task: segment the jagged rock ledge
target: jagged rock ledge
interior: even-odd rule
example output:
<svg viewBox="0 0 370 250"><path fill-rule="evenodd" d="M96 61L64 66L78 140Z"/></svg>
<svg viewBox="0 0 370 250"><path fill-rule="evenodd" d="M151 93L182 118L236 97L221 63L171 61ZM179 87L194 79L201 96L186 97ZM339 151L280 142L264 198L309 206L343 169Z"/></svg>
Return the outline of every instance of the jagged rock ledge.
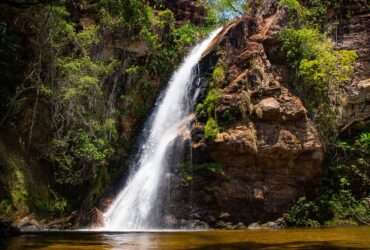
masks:
<svg viewBox="0 0 370 250"><path fill-rule="evenodd" d="M212 227L218 227L218 215L223 212L230 215L229 221L233 226L240 222L246 225L256 221L267 222L280 217L298 197L311 192L319 184L323 154L323 147L314 124L307 115L307 111L302 102L289 88L286 75L287 69L284 65L276 64L269 56L274 53L278 44L277 34L285 22L285 11L277 6L276 0L271 2L258 19L246 16L228 24L215 39L204 54L200 66L204 85L206 85L214 66L221 61L225 68L225 78L218 88L220 93L215 110L216 116L222 128L214 140L205 138L204 131L206 120L198 116L192 126L192 161L194 165L217 164L222 166L222 171L211 173L200 173L193 176L191 184L184 184L179 177L178 185L171 196L176 204L171 214L177 218L186 218L188 213L192 219L196 215ZM190 198L193 206L184 206ZM189 199L189 189L195 190ZM233 118L228 121L222 119L227 116Z"/></svg>

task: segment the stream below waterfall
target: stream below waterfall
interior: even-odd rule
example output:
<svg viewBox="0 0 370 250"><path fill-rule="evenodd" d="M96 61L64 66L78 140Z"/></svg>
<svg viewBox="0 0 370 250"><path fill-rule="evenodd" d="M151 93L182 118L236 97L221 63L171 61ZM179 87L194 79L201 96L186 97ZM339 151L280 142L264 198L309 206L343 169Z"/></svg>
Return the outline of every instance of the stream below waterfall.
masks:
<svg viewBox="0 0 370 250"><path fill-rule="evenodd" d="M2 243L0 238L0 250L18 250L22 249L39 250L154 250L183 250L187 249L198 250L285 250L293 249L298 250L359 250L370 249L370 227L346 227L344 228L304 229L292 229L275 231L269 230L220 231L220 230L209 231L167 232L140 232L118 233L94 233L90 232L50 233L28 234L12 238L7 241Z"/></svg>

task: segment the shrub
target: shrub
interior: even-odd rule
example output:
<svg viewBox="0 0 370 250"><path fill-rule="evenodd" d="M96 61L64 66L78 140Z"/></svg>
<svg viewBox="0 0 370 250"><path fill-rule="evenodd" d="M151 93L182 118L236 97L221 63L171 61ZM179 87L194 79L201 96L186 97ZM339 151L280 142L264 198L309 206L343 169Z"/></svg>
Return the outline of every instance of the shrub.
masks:
<svg viewBox="0 0 370 250"><path fill-rule="evenodd" d="M207 112L209 116L214 116L216 106L218 99L219 101L220 96L220 92L216 89L211 89L208 93L206 98L205 99L203 103L203 107Z"/></svg>
<svg viewBox="0 0 370 250"><path fill-rule="evenodd" d="M1 217L5 216L8 216L12 211L13 208L11 200L7 199L4 199L0 201L0 219L4 219Z"/></svg>
<svg viewBox="0 0 370 250"><path fill-rule="evenodd" d="M350 224L368 224L370 221L370 203L362 198L370 195L370 163L369 140L370 136L368 132L364 131L353 140L342 141L338 141L335 151L335 159L330 161L328 171L322 183L319 196L311 200L304 197L299 199L295 205L289 210L287 219L290 225L299 226L333 225Z"/></svg>
<svg viewBox="0 0 370 250"><path fill-rule="evenodd" d="M225 73L224 66L222 65L217 65L214 69L212 73L212 79L216 86L220 86L225 79Z"/></svg>
<svg viewBox="0 0 370 250"><path fill-rule="evenodd" d="M210 117L209 117L205 126L204 130L204 134L206 139L210 139L214 140L219 132L219 128L217 122L214 118Z"/></svg>
<svg viewBox="0 0 370 250"><path fill-rule="evenodd" d="M298 0L280 0L278 4L286 8L287 8L289 17L288 16L289 20L294 20L292 21L297 22L301 23L309 14L309 11L304 7L300 4Z"/></svg>
<svg viewBox="0 0 370 250"><path fill-rule="evenodd" d="M39 197L35 195L32 195L32 200L33 204L37 210L43 213L50 214L55 214L62 215L68 209L68 205L67 200L59 195L54 191L50 188L48 191L48 198L46 199Z"/></svg>
<svg viewBox="0 0 370 250"><path fill-rule="evenodd" d="M317 220L317 215L319 211L319 209L315 202L307 200L307 198L305 197L301 197L290 209L288 213L287 220L288 225L294 226L315 227L319 226L320 224Z"/></svg>
<svg viewBox="0 0 370 250"><path fill-rule="evenodd" d="M188 46L192 45L200 36L199 30L192 24L189 22L188 22L183 25L176 29L175 29L173 34L174 36L176 45L181 48L185 48Z"/></svg>
<svg viewBox="0 0 370 250"><path fill-rule="evenodd" d="M317 123L324 142L332 141L336 135L336 123L335 96L337 95L341 86L352 77L354 70L353 64L357 57L356 52L345 50L336 51L330 41L316 29L312 28L307 28L295 29L290 28L283 30L280 34L280 39L282 43L281 49L284 53L292 71L296 72L293 86L305 100L305 104Z"/></svg>

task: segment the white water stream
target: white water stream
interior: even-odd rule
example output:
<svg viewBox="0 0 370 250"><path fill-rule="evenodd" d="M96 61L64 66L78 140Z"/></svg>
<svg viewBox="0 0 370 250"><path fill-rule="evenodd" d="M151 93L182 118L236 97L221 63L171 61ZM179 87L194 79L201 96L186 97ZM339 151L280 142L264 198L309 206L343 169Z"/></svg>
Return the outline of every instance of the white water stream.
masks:
<svg viewBox="0 0 370 250"><path fill-rule="evenodd" d="M176 72L174 73L164 94L163 99L159 100L153 113L151 121L147 124L147 128L150 131L140 146L138 161L133 163L132 167L137 170L129 177L126 185L113 202L111 206L104 215L105 219L105 230L138 230L158 228L153 210L162 204L158 200L161 182L165 177L166 170L169 164L166 155L172 145L174 140L179 136L179 129L189 122L187 117L191 111L193 103L191 94L192 84L196 76L195 69L203 53L221 29L221 27L211 33L208 37L192 49Z"/></svg>

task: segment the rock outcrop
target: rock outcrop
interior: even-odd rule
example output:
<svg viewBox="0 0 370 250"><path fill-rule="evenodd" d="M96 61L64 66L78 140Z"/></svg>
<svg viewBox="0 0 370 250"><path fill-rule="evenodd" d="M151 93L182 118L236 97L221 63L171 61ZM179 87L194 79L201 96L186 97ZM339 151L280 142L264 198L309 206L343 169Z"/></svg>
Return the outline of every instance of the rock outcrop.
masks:
<svg viewBox="0 0 370 250"><path fill-rule="evenodd" d="M177 197L177 202L181 202L185 199L192 199L192 212L201 215L211 226L215 226L219 214L224 211L230 214L229 220L234 223L240 222L247 223L275 219L285 212L298 197L305 194L318 184L321 171L321 163L323 159L323 148L314 124L308 117L307 112L300 99L293 94L286 85L284 69L275 65L269 60L267 55L277 42L276 34L284 19L284 11L280 9L271 1L270 8L258 18L244 17L229 25L204 56L201 66L212 65L212 61L221 61L226 65L225 79L220 85L221 96L217 102L215 111L221 130L213 141L202 137L206 121L199 118L194 122L192 132L193 138L192 153L193 169L198 165L217 164L222 165L222 171L195 174L191 184L183 184L173 197ZM181 217L189 207L171 212ZM190 187L193 191L190 198L187 194Z"/></svg>
<svg viewBox="0 0 370 250"><path fill-rule="evenodd" d="M354 50L357 52L358 56L355 67L355 73L351 84L346 87L341 99L341 105L340 109L342 114L339 125L342 131L349 129L352 126L370 119L370 13L368 3L366 0L351 0L342 11L344 15L351 15L351 18L343 18L340 22L336 38L336 49L343 49Z"/></svg>
<svg viewBox="0 0 370 250"><path fill-rule="evenodd" d="M196 0L164 0L166 1L161 1L161 4L166 8L170 9L175 15L177 21L180 22L189 21L195 24L199 24L204 22L205 21L206 13L206 8ZM152 0L148 1L155 6L158 4L158 1Z"/></svg>

